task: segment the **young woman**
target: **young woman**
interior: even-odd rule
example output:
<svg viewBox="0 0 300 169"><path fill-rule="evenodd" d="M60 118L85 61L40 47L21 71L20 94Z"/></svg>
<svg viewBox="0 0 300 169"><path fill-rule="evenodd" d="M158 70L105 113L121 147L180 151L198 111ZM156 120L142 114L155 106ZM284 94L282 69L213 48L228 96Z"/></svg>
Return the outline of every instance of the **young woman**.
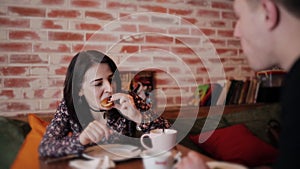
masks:
<svg viewBox="0 0 300 169"><path fill-rule="evenodd" d="M141 134L156 128L170 128L169 122L161 117L155 115L145 101L133 92L126 93L121 91L121 83L117 67L113 61L106 55L98 51L91 50L77 53L72 60L68 68L64 85L63 98L59 105L53 118L47 129L39 147L39 152L41 157L57 157L72 154L82 153L86 147L96 143L101 144L126 142L132 138L137 137ZM108 107L104 104L110 104Z"/></svg>

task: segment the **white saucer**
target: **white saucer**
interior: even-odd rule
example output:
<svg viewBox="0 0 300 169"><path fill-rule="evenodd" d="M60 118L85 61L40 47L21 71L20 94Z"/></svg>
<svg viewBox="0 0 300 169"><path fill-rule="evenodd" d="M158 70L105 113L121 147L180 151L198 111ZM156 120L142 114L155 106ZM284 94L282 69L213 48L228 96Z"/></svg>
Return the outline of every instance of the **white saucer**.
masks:
<svg viewBox="0 0 300 169"><path fill-rule="evenodd" d="M210 169L246 169L248 168L244 166L239 164L226 162L210 161L212 162L207 162L207 166L208 165Z"/></svg>
<svg viewBox="0 0 300 169"><path fill-rule="evenodd" d="M94 157L94 158L107 156L112 160L116 162L121 161L122 161L137 157L140 155L141 151L138 147L130 145L118 144L109 144L105 145L98 145L91 147L87 148L83 154L83 156L88 157Z"/></svg>

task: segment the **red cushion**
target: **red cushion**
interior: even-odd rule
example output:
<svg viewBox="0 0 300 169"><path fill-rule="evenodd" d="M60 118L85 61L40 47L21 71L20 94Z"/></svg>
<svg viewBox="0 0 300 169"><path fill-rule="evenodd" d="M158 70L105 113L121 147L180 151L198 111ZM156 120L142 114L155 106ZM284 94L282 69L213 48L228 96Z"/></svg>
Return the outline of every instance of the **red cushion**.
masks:
<svg viewBox="0 0 300 169"><path fill-rule="evenodd" d="M202 148L208 153L218 160L226 161L231 162L242 164L250 167L263 165L273 163L277 156L278 152L275 148L261 140L253 134L247 127L242 124L238 124L232 126L218 129L213 132L208 132L203 133L196 135L190 135L191 140ZM212 134L205 142L205 139L212 133ZM200 143L198 142L201 138Z"/></svg>

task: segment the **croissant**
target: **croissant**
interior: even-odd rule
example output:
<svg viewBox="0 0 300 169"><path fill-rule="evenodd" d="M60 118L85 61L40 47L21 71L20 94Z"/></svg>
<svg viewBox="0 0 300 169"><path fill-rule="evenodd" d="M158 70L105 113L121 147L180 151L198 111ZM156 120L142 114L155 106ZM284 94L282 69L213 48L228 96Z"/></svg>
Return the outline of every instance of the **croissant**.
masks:
<svg viewBox="0 0 300 169"><path fill-rule="evenodd" d="M108 98L103 98L105 99L101 100L100 105L104 108L111 108L114 104L114 102L110 100L110 97L106 97Z"/></svg>

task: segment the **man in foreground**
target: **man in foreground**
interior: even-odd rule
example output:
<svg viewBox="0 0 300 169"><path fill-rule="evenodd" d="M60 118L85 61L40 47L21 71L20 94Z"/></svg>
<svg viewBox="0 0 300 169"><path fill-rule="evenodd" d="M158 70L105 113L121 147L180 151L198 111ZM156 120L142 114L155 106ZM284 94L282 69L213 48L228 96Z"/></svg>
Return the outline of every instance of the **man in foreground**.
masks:
<svg viewBox="0 0 300 169"><path fill-rule="evenodd" d="M300 95L300 0L234 0L234 10L238 19L237 23L235 27L234 35L240 39L243 50L247 57L249 63L253 70L257 71L270 68L273 66L278 66L288 72L284 82L281 99L282 113L282 118L281 120L282 126L279 143L279 156L273 168L280 169L293 168L298 165L298 152L300 152L300 135L298 134L300 114L300 108L298 108ZM208 166L204 163L199 155L194 152L190 152L177 166L178 169L208 169Z"/></svg>

